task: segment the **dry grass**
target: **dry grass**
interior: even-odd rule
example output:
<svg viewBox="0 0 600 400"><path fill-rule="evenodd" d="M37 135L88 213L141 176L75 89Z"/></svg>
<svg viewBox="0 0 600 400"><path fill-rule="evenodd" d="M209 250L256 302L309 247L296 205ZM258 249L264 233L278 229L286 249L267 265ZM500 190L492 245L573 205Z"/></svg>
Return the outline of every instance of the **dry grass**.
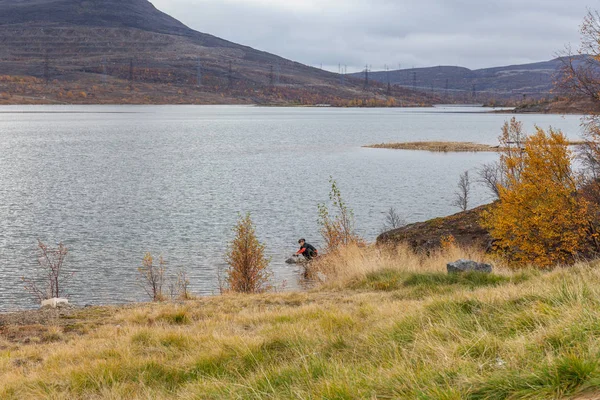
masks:
<svg viewBox="0 0 600 400"><path fill-rule="evenodd" d="M85 333L71 334L60 327L52 328L52 342L15 343L0 336L0 399L413 399L556 399L600 390L600 268L597 262L547 273L502 271L498 274L449 276L442 271L445 261L472 255L455 248L428 258L410 253L405 247L392 251L352 248L328 262L329 281L324 287L305 293L230 295L177 304L153 304L113 310Z"/></svg>
<svg viewBox="0 0 600 400"><path fill-rule="evenodd" d="M499 146L494 146L469 142L432 141L427 142L413 142L391 143L386 143L364 146L368 148L407 150L415 150L435 152L499 152L503 149ZM571 146L581 145L585 142L577 141L573 141L568 143Z"/></svg>
<svg viewBox="0 0 600 400"><path fill-rule="evenodd" d="M369 274L379 271L395 271L399 273L445 273L447 263L463 258L469 259L480 262L492 262L492 259L479 249L467 249L452 245L446 248L424 254L415 253L408 245L401 245L389 247L377 246L359 246L355 245L349 246L338 252L322 257L312 265L312 272L320 272L319 276L327 278L322 279L323 288L344 288L353 282L365 279Z"/></svg>

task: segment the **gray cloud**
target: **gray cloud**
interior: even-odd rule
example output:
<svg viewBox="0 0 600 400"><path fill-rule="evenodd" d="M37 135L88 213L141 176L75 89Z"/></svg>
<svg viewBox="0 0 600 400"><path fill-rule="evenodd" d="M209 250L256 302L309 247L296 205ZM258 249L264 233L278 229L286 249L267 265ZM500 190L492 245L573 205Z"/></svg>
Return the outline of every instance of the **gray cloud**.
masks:
<svg viewBox="0 0 600 400"><path fill-rule="evenodd" d="M151 0L157 7L197 30L314 66L321 65L336 72L338 63L348 65L349 70L359 70L369 63L375 69L382 69L386 63L396 69L400 63L403 67L445 65L458 65L470 68L479 68L549 60L568 43L577 43L579 39L579 27L587 10L588 0L504 0L491 2L478 0Z"/></svg>

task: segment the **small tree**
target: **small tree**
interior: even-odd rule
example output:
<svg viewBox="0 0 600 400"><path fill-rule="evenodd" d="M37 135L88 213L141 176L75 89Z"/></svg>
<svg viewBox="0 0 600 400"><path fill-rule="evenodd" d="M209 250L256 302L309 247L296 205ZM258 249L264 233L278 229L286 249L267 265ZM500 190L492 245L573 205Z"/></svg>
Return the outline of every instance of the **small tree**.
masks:
<svg viewBox="0 0 600 400"><path fill-rule="evenodd" d="M496 198L500 198L500 188L506 186L509 179L514 179L518 180L523 166L524 154L523 147L527 136L523 131L522 123L518 121L514 117L509 121L504 123L500 137L498 138L500 150L500 161L492 163L486 164L480 169L479 174L480 181Z"/></svg>
<svg viewBox="0 0 600 400"><path fill-rule="evenodd" d="M584 97L592 101L596 106L600 106L600 72L599 68L600 60L600 13L597 11L589 10L583 21L580 29L581 37L580 49L574 50L569 46L561 53L559 59L562 63L561 74L557 83L559 88L572 95L580 97Z"/></svg>
<svg viewBox="0 0 600 400"><path fill-rule="evenodd" d="M500 172L500 168L498 162L484 164L479 170L479 182L483 184L489 191L493 195L494 199L499 199L499 187L502 186L501 182L502 178Z"/></svg>
<svg viewBox="0 0 600 400"><path fill-rule="evenodd" d="M386 214L385 221L382 228L382 232L386 232L400 228L406 225L406 223L402 217L397 213L394 207L390 207Z"/></svg>
<svg viewBox="0 0 600 400"><path fill-rule="evenodd" d="M484 217L483 225L488 228L509 260L518 265L534 264L540 267L548 267L557 263L571 263L575 261L578 254L588 246L591 238L598 235L589 231L590 225L588 203L577 191L577 183L571 167L572 155L568 148L568 142L562 133L551 129L548 134L538 127L536 134L526 139L522 154L505 150L501 158L501 167L506 173L506 184L499 188L500 200Z"/></svg>
<svg viewBox="0 0 600 400"><path fill-rule="evenodd" d="M189 300L194 299L190 291L190 282L188 274L186 270L182 268L177 274L175 285L175 289L176 297L182 300Z"/></svg>
<svg viewBox="0 0 600 400"><path fill-rule="evenodd" d="M56 298L60 298L63 293L63 290L66 283L73 275L65 275L63 267L68 251L67 247L60 243L56 249L51 249L38 239L38 248L39 252L38 259L38 276L31 278L23 277L22 279L25 284L25 290L34 295L40 302L47 299Z"/></svg>
<svg viewBox="0 0 600 400"><path fill-rule="evenodd" d="M245 216L240 218L234 230L236 236L230 244L226 257L226 261L228 265L225 282L229 290L240 293L258 293L266 291L270 288L269 282L271 274L268 268L271 260L265 256L265 245L259 242L249 213Z"/></svg>
<svg viewBox="0 0 600 400"><path fill-rule="evenodd" d="M158 264L155 264L154 259L151 253L146 253L141 265L138 270L142 278L141 286L152 300L156 302L165 300L165 297L163 293L163 287L165 280L166 264L162 256L159 255Z"/></svg>
<svg viewBox="0 0 600 400"><path fill-rule="evenodd" d="M471 188L468 171L464 171L461 175L458 184L458 189L455 193L455 198L452 205L460 208L463 212L468 210Z"/></svg>
<svg viewBox="0 0 600 400"><path fill-rule="evenodd" d="M339 189L335 180L330 177L331 190L329 196L333 210L333 215L329 208L326 204L318 204L320 230L328 251L332 251L352 243L362 243L362 239L355 233L355 223L353 210L349 209L343 200Z"/></svg>

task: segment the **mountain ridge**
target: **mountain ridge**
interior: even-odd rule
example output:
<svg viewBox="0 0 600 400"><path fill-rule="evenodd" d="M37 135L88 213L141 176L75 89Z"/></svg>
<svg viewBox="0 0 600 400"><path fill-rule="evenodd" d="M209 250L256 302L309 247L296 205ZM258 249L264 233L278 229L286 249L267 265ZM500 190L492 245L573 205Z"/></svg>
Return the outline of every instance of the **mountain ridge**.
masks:
<svg viewBox="0 0 600 400"><path fill-rule="evenodd" d="M24 98L69 102L201 103L290 104L306 105L323 104L347 105L354 104L384 105L399 102L403 104L432 104L436 97L402 89L386 92L384 84L363 88L361 82L350 78L341 83L338 75L194 30L172 17L160 11L147 0L132 0L125 3L114 0L0 0L0 76L4 76L5 83L0 82L0 102L20 101ZM31 81L20 86L13 83L24 77Z"/></svg>
<svg viewBox="0 0 600 400"><path fill-rule="evenodd" d="M432 91L450 96L454 95L459 96L474 97L478 95L489 97L496 96L500 98L518 97L522 96L536 98L548 98L555 95L555 82L559 77L561 68L564 64L563 58L559 57L546 61L476 69L470 69L465 67L448 65L387 71L369 71L370 79L383 83L391 82L390 84L419 90ZM356 78L363 78L365 71L351 75Z"/></svg>

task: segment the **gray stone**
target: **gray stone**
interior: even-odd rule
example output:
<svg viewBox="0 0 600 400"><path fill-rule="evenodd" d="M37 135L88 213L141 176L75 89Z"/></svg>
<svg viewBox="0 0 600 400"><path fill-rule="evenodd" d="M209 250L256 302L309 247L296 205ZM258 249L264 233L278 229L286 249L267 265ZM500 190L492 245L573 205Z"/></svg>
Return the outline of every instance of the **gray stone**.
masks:
<svg viewBox="0 0 600 400"><path fill-rule="evenodd" d="M307 262L307 260L303 257L291 257L285 261L288 264L306 264Z"/></svg>
<svg viewBox="0 0 600 400"><path fill-rule="evenodd" d="M493 269L493 266L489 264L479 263L469 260L464 260L462 259L455 262L447 264L447 269L448 273L478 272L487 273L492 273Z"/></svg>

